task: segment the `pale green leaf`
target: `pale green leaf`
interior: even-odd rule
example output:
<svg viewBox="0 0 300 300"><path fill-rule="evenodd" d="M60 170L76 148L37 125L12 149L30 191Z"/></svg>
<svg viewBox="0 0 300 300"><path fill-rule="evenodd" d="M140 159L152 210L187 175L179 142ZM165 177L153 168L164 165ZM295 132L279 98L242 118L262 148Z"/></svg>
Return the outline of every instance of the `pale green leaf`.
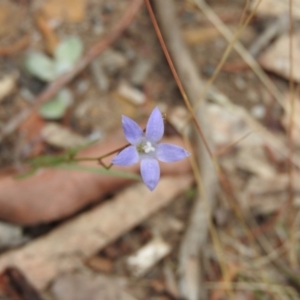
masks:
<svg viewBox="0 0 300 300"><path fill-rule="evenodd" d="M56 71L58 74L62 74L72 69L75 64L79 59L82 55L83 51L83 45L81 41L78 37L74 36L63 40L57 47L54 54Z"/></svg>
<svg viewBox="0 0 300 300"><path fill-rule="evenodd" d="M72 104L73 100L71 92L67 89L63 89L58 93L56 97L49 101L41 105L39 112L40 112L40 115L46 119L55 120L61 119L64 115L68 107Z"/></svg>
<svg viewBox="0 0 300 300"><path fill-rule="evenodd" d="M57 75L54 62L48 57L42 53L38 52L30 52L25 56L24 66L27 72L36 77L44 81L45 81L49 82L54 80L57 76Z"/></svg>

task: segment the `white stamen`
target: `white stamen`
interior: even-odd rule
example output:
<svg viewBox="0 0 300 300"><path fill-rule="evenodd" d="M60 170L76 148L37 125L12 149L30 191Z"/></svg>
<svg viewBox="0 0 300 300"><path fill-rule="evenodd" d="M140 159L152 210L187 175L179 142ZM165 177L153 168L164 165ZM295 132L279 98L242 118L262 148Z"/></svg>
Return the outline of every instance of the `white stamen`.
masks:
<svg viewBox="0 0 300 300"><path fill-rule="evenodd" d="M155 151L155 149L149 141L147 141L145 145L143 147L144 152L147 153L152 152L150 151Z"/></svg>

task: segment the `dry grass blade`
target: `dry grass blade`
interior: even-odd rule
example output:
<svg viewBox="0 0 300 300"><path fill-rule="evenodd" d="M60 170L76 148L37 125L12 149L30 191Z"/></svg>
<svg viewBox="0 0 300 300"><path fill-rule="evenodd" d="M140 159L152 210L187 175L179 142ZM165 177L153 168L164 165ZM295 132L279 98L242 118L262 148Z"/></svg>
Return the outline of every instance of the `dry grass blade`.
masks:
<svg viewBox="0 0 300 300"><path fill-rule="evenodd" d="M238 40L238 35L242 32L243 26L235 36L228 28L219 18L215 12L202 0L194 0L195 3L212 23L222 34L226 40L230 43L227 49L224 53L224 57L230 53L231 48L234 48L255 73L267 89L274 97L280 106L286 111L288 111L288 109L282 100L282 95L276 86L268 77L253 57ZM259 5L260 1L258 1L257 6ZM224 62L226 60L223 58ZM296 123L299 125L299 122Z"/></svg>

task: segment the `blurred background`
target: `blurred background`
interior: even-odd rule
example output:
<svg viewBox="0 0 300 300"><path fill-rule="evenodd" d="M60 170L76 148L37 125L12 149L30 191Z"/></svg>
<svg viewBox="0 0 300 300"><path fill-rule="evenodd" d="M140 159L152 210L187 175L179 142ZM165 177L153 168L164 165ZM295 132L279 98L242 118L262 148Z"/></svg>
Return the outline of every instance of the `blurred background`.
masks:
<svg viewBox="0 0 300 300"><path fill-rule="evenodd" d="M300 299L299 250L300 155L299 90L300 36L299 32L300 0L152 0L0 0L0 300L118 300L151 299L156 300L239 299ZM154 191L150 192L139 178L139 166L104 168L126 143L122 130L121 118L124 114L144 127L151 112L156 105L165 114L165 141L190 149L191 157L175 164L161 163L161 180Z"/></svg>

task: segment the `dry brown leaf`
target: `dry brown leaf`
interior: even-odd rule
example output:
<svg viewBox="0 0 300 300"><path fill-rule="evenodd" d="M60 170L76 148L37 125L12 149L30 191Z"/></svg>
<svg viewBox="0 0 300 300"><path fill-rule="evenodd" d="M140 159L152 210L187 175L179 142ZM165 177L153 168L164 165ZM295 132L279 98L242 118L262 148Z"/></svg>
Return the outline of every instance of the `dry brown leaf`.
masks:
<svg viewBox="0 0 300 300"><path fill-rule="evenodd" d="M45 40L46 49L49 54L53 55L56 48L59 42L59 40L53 29L50 27L44 15L40 13L38 13L37 15L36 13L35 20L37 25Z"/></svg>
<svg viewBox="0 0 300 300"><path fill-rule="evenodd" d="M85 16L86 4L87 0L63 0L65 1L57 0L47 0L49 1L45 1L43 7L42 6L42 11L45 15L46 16L51 19L62 19L69 22L79 22L83 20Z"/></svg>
<svg viewBox="0 0 300 300"><path fill-rule="evenodd" d="M45 124L45 122L40 116L38 112L33 112L23 123L20 128L20 132L22 137L24 140L24 146L28 149L26 155L26 157L30 157L40 155L42 152L44 148L44 144L41 137L41 131Z"/></svg>
<svg viewBox="0 0 300 300"><path fill-rule="evenodd" d="M49 168L40 170L33 175L24 179L17 179L11 176L2 177L0 181L0 219L21 224L34 224L58 220L64 217L69 216L88 204L99 199L105 195L125 186L133 182L132 180L80 171L72 171L61 169L53 169ZM97 144L80 152L79 157L98 157L121 147L127 144L121 131L112 134L110 138L99 144ZM190 172L190 167L188 159L170 164L162 163L161 168L162 174L186 174ZM139 164L128 167L122 167L114 166L113 169L138 173L139 171ZM179 137L166 140L169 142L183 146L182 140ZM84 165L102 168L97 162L89 162ZM109 164L112 157L104 161Z"/></svg>
<svg viewBox="0 0 300 300"><path fill-rule="evenodd" d="M58 227L46 236L41 237L21 248L12 251L5 254L0 257L0 272L7 266L14 265L21 269L29 279L37 288L42 289L61 273L67 272L82 266L86 259L102 249L116 239L139 224L153 213L166 206L180 194L190 187L192 183L192 176L187 174L175 177L165 177L161 179L160 183L154 191L150 192L143 183L139 183L128 188L113 198L87 212L83 213L75 218ZM51 209L51 198L47 204L40 197L41 205L45 211ZM65 200L60 197L58 205L63 209ZM52 203L57 198L52 197ZM26 203L21 204L26 206Z"/></svg>
<svg viewBox="0 0 300 300"><path fill-rule="evenodd" d="M289 79L290 77L290 64L292 63L294 67L293 70L293 79L298 82L300 81L300 69L296 67L300 64L300 32L298 32L293 35L293 59L291 62L289 46L290 44L290 39L289 34L285 34L278 39L260 56L259 61L263 68L270 71L275 73L284 78Z"/></svg>

